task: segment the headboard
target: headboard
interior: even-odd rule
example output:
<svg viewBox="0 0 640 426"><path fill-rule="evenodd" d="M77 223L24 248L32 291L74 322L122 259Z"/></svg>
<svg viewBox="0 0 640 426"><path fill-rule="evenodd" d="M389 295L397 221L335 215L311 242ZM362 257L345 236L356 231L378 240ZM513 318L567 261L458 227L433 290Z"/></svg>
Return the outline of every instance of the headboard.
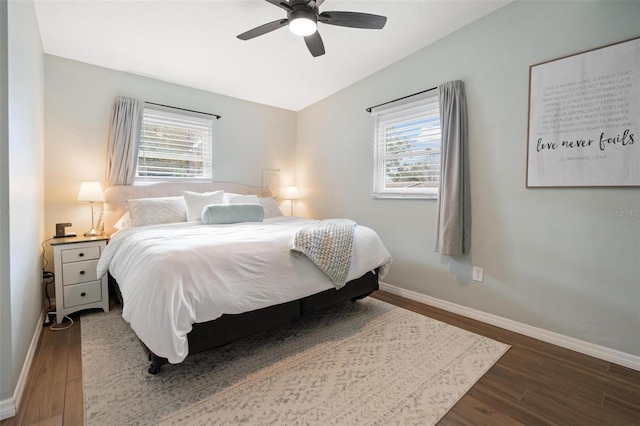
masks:
<svg viewBox="0 0 640 426"><path fill-rule="evenodd" d="M174 196L180 196L182 190L197 192L208 192L222 190L226 192L246 195L253 194L263 197L273 196L271 189L248 186L243 184L227 182L163 182L144 185L111 186L104 191L105 201L103 215L104 230L107 235L113 234L113 226L124 214L127 210L125 203L128 199L161 197Z"/></svg>

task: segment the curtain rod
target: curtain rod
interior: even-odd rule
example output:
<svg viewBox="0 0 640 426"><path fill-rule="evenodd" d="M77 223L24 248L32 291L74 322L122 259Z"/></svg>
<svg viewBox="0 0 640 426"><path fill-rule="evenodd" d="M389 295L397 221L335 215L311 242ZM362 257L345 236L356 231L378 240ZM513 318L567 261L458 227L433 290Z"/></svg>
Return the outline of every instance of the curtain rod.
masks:
<svg viewBox="0 0 640 426"><path fill-rule="evenodd" d="M145 103L158 106L174 109L191 112L207 115L212 116L217 118L215 119L219 119L222 117L221 116L217 114L209 113L198 111L188 109L172 106L161 104L145 101Z"/></svg>
<svg viewBox="0 0 640 426"><path fill-rule="evenodd" d="M437 87L433 87L433 88L428 89L409 95L392 100L381 104L366 108L367 112L371 113L372 109L385 105L398 101L411 97L424 93L437 89Z"/></svg>

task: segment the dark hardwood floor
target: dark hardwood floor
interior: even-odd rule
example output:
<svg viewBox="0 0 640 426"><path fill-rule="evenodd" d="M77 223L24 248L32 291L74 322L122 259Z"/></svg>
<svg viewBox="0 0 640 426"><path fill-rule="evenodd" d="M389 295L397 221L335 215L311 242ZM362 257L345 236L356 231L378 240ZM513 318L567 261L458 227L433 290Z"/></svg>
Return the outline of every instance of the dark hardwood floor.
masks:
<svg viewBox="0 0 640 426"><path fill-rule="evenodd" d="M640 372L578 353L384 292L378 291L374 296L379 299L511 345L511 349L487 372L441 421L439 425L558 425L640 425ZM73 327L63 331L44 330L33 364L24 398L17 416L0 422L0 426L29 425L83 425L83 413L80 318L75 314Z"/></svg>

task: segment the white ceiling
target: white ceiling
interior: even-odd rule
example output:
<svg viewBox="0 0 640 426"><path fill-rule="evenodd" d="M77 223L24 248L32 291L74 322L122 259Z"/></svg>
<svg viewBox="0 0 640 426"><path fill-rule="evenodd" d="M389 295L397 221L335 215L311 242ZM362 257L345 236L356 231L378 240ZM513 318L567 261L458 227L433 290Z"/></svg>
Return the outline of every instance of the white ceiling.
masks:
<svg viewBox="0 0 640 426"><path fill-rule="evenodd" d="M371 13L387 16L387 24L383 30L363 30L319 24L319 30L325 44L326 54L315 59L308 51L303 39L283 28L248 41L238 40L237 35L264 23L286 17L285 11L262 0L34 0L35 7L45 53L79 61L295 111L302 109L387 66L506 4L512 0L442 0L385 1L369 0L342 1L326 0L319 11L341 10Z"/></svg>

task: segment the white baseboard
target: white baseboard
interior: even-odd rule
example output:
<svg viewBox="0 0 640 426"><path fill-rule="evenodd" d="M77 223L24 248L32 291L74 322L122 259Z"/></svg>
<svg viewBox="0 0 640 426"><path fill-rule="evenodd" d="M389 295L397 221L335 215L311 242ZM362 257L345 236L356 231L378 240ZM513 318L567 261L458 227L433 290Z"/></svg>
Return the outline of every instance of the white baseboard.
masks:
<svg viewBox="0 0 640 426"><path fill-rule="evenodd" d="M460 315L543 341L590 356L640 371L640 356L633 355L557 333L470 308L443 300L381 282L379 286L381 290Z"/></svg>
<svg viewBox="0 0 640 426"><path fill-rule="evenodd" d="M16 412L16 408L13 397L12 398L0 401L0 420L2 420L15 416Z"/></svg>
<svg viewBox="0 0 640 426"><path fill-rule="evenodd" d="M46 313L44 308L38 321L24 362L14 392L13 398L0 401L0 420L2 420L15 416L19 407L20 402L26 389L27 382L42 330L42 325L44 321Z"/></svg>

